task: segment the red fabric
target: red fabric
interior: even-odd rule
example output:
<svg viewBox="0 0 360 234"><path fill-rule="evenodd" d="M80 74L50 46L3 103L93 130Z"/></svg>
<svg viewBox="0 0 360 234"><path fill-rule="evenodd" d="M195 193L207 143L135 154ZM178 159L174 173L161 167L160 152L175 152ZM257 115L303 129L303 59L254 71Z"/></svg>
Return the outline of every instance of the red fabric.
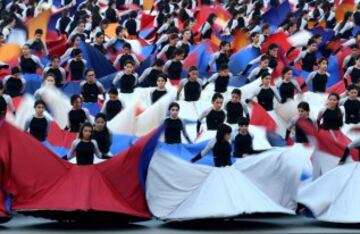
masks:
<svg viewBox="0 0 360 234"><path fill-rule="evenodd" d="M326 92L331 93L336 93L340 95L341 94L345 92L346 90L345 85L343 80L338 81L336 84L335 84L328 88L327 88ZM352 82L348 79L349 84Z"/></svg>
<svg viewBox="0 0 360 234"><path fill-rule="evenodd" d="M139 177L139 161L146 142L152 137L152 133L142 138L129 148L115 157L97 165L83 166L74 165L56 156L38 141L7 123L4 123L0 128L0 145L1 185L0 189L13 195L12 209L20 211L31 210L80 211L101 211L112 212L136 218L146 219L151 217L150 213L146 204ZM0 204L4 204L4 198L0 195ZM0 215L4 215L2 206L0 206Z"/></svg>
<svg viewBox="0 0 360 234"><path fill-rule="evenodd" d="M253 102L252 105L252 111L250 120L250 124L252 125L265 127L268 131L273 132L275 132L277 127L276 123L273 119L265 110L261 105L255 102Z"/></svg>
<svg viewBox="0 0 360 234"><path fill-rule="evenodd" d="M275 44L277 44L282 50L284 52L288 51L291 47L291 45L288 40L287 35L283 32L278 32L280 33L275 33L269 36L265 41L261 49L262 53L265 53L269 46L274 43Z"/></svg>
<svg viewBox="0 0 360 234"><path fill-rule="evenodd" d="M57 55L61 55L65 53L67 45L67 40L65 36L64 35L58 36L57 32L52 31L48 31L47 34L46 42L50 56Z"/></svg>
<svg viewBox="0 0 360 234"><path fill-rule="evenodd" d="M307 135L314 136L317 141L319 150L338 157L341 158L346 147L348 145L351 143L351 140L344 135L340 130L336 131L333 131L333 132L335 136L335 140L334 138L330 131L321 129L318 132L318 130L314 128L314 126L305 121L300 120L298 123L299 125ZM353 159L355 160L359 160L356 150L353 150L349 153L351 153Z"/></svg>
<svg viewBox="0 0 360 234"><path fill-rule="evenodd" d="M48 141L51 145L61 147L70 148L73 141L77 138L77 135L78 134L67 131L60 129L60 127L55 123L57 122L52 122L50 127L49 134L47 138Z"/></svg>

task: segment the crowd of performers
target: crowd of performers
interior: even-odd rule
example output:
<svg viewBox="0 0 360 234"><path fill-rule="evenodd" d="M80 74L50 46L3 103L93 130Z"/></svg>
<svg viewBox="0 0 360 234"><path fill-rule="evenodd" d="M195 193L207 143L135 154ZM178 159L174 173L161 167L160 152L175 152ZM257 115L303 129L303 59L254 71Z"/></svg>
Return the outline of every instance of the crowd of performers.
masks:
<svg viewBox="0 0 360 234"><path fill-rule="evenodd" d="M94 156L103 159L111 158L112 132L106 125L127 107L129 100L119 98L123 94L133 94L138 87L151 87L150 98L152 105L169 93L169 86L177 87L177 97L167 108L168 114L164 121L164 141L168 144L193 143L205 125L207 130L216 131L216 135L205 148L190 160L193 164L212 151L215 167L224 167L232 165L232 157L241 158L247 155L263 153L263 150L255 150L253 146L254 137L249 128L252 116L249 110L255 101L267 112L273 111L276 104L284 104L294 99L296 95L302 97L303 92L326 93L330 76L328 72L329 57L346 49L352 50L339 67L343 74L341 78L347 91L340 93L328 93L326 102L316 119L311 119L312 103L301 100L297 106L297 115L288 121L286 130L283 134L286 142L293 136L296 143L309 143L308 137L298 122L305 121L318 130L330 131L334 135L345 124L360 124L360 101L359 97L360 73L360 32L353 34L354 29L360 26L360 4L352 11L345 12L340 20L336 20L336 13L341 3L321 0L313 1L300 0L291 2L291 10L279 27L274 29L261 17L268 9L278 7L284 1L241 0L218 1L204 0L157 0L149 12L157 14L153 23L155 31L152 54L156 55L151 65L138 74L137 69L141 64L129 41L140 37L141 26L140 21L144 1L108 1L88 0L78 4L72 0L64 0L60 2L65 9L56 24L57 34L67 37L67 48L64 54L49 55L42 29L36 29L33 38L24 44L17 65L1 62L0 69L7 70L8 74L0 81L0 115L5 116L7 112L17 115L12 99L24 95L27 84L24 74L41 74L43 81L42 87L34 92L34 114L26 120L24 130L41 142L46 141L52 120L44 113L49 109L42 98L43 88L50 87L61 90L67 82L80 82L80 93L72 94L70 101L72 108L68 113L66 131L79 134L64 157L66 161L76 156L78 165L89 165L94 163ZM232 16L220 31L223 39L206 67L206 76L194 65L188 68L184 77L184 61L191 52L191 48L205 40L211 40L215 33L217 14L211 13L195 32L200 7L219 5ZM41 13L46 3L51 5L52 1L25 0L0 1L0 48L7 43L18 22L25 22ZM95 70L88 67L81 48L81 43L86 43L105 55L110 51L119 53L111 62L118 71L107 90L97 78ZM286 52L276 43L272 43L263 51L263 45L272 33L283 32L289 37L300 31L309 29L321 22L325 23L322 27L335 31L333 37L324 42L321 34L315 34L301 47L292 47ZM233 42L225 39L239 32L246 33L250 41L248 46L258 51L260 56L253 60L238 74L231 74L229 66ZM196 102L200 100L205 88L210 85L214 87L208 109L196 116L196 136L189 135L186 121L178 117L181 105L176 101ZM260 83L245 100L242 89L230 85L231 79L241 79L245 86L255 81ZM87 109L83 107L83 103L98 103L100 99L102 103L101 111L93 118ZM347 146L339 163L344 164L351 150L360 147L360 138ZM298 82L294 74L295 65L308 73L305 82ZM116 37L108 38L105 32L111 23L120 23L115 29ZM279 77L272 76L279 65L279 58L287 61ZM139 6L124 18L121 13L129 3ZM50 62L44 66L38 55L49 57ZM328 46L336 41L341 43L335 49ZM295 51L299 52L291 61L288 56ZM76 4L76 12L68 10ZM115 47L121 42L122 48Z"/></svg>

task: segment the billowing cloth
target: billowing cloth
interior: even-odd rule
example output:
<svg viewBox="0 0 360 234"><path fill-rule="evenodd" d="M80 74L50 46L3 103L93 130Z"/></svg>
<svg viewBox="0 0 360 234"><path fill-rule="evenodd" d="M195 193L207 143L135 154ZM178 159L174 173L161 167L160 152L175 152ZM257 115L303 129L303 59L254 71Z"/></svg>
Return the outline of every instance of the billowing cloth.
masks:
<svg viewBox="0 0 360 234"><path fill-rule="evenodd" d="M262 192L241 172L237 170L234 166L222 168L217 168L197 165L193 165L167 154L161 150L157 150L150 164L146 184L146 195L149 207L153 215L164 220L186 220L208 218L222 218L238 216L242 214L263 213L284 213L288 214L292 213L290 210L283 208L275 203Z"/></svg>
<svg viewBox="0 0 360 234"><path fill-rule="evenodd" d="M295 198L299 188L310 181L311 181L313 173L313 168L310 159L314 152L314 147L307 147L301 144L295 144L294 146L285 148L283 147L267 151L261 154L247 157L237 160L235 167L245 174L252 182L274 201L278 204L289 209L296 209L296 204Z"/></svg>
<svg viewBox="0 0 360 234"><path fill-rule="evenodd" d="M153 132L142 138L126 150L119 154L114 158L100 164L87 166L80 166L71 164L54 155L36 140L7 123L3 123L0 129L0 153L1 177L0 196L1 200L0 204L4 204L4 194L11 194L13 198L11 206L12 210L39 216L59 219L72 217L76 219L77 215L85 215L89 212L99 218L105 213L121 216L125 219L147 219L151 217L147 207L142 187L145 181L148 164L162 129ZM2 205L0 205L0 215L7 216Z"/></svg>
<svg viewBox="0 0 360 234"><path fill-rule="evenodd" d="M146 196L150 210L157 218L168 220L186 220L204 218L222 218L254 213L292 213L290 209L295 209L296 205L295 198L298 188L312 179L312 169L310 158L313 152L313 148L308 148L300 144L287 148L273 149L258 155L253 155L237 160L232 166L221 168L210 167L205 165L194 165L177 158L178 157L188 160L195 154L193 148L183 148L179 146L169 146L165 144L159 146L154 155L149 167L146 185ZM212 157L208 155L201 159L198 163L211 165Z"/></svg>
<svg viewBox="0 0 360 234"><path fill-rule="evenodd" d="M303 205L311 211L315 218L322 221L338 223L360 223L360 205L359 196L357 196L360 182L360 165L357 161L352 163L349 163L342 166L339 166L328 172L310 184L300 189L297 198L297 202Z"/></svg>

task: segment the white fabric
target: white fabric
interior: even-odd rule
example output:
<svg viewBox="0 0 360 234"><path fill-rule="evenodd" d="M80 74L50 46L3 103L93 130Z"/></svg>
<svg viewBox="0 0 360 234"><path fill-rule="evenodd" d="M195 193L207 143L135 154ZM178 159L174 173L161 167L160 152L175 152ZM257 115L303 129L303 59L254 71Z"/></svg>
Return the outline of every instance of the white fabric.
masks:
<svg viewBox="0 0 360 234"><path fill-rule="evenodd" d="M258 155L253 155L237 160L234 166L243 173L260 189L275 202L289 209L296 209L296 204L295 199L298 188L312 180L313 169L310 159L314 151L314 148L306 147L301 144L295 144L294 146L275 149L264 152Z"/></svg>
<svg viewBox="0 0 360 234"><path fill-rule="evenodd" d="M43 89L42 96L43 100L51 111L53 117L61 129L63 129L67 126L68 120L68 113L71 109L72 107L70 101L70 99L64 94L60 91L52 87L48 87Z"/></svg>
<svg viewBox="0 0 360 234"><path fill-rule="evenodd" d="M309 103L310 107L310 118L315 120L318 116L318 114L322 108L326 107L326 103L328 94L315 93L311 92L305 92L303 95L303 101L305 101Z"/></svg>
<svg viewBox="0 0 360 234"><path fill-rule="evenodd" d="M360 182L360 164L357 162L353 162L335 168L319 178L312 183L299 190L297 201L304 205L312 211L317 220L340 223L360 223L360 197L358 196L360 188L359 186Z"/></svg>
<svg viewBox="0 0 360 234"><path fill-rule="evenodd" d="M307 45L307 43L312 36L313 35L309 32L305 30L301 30L288 38L290 44L294 47L302 47Z"/></svg>
<svg viewBox="0 0 360 234"><path fill-rule="evenodd" d="M277 104L275 107L275 111L276 113L281 119L287 123L295 116L297 115L297 108L298 102L294 100L289 99L286 103L282 104Z"/></svg>
<svg viewBox="0 0 360 234"><path fill-rule="evenodd" d="M163 151L157 150L152 159L149 167L146 184L146 196L150 210L154 216L164 220L187 220L205 218L221 218L237 216L242 214L261 213L281 213L292 214L290 210L283 208L275 203L260 190L241 172L233 166L222 168L217 168L199 165L194 165L182 160L166 154Z"/></svg>

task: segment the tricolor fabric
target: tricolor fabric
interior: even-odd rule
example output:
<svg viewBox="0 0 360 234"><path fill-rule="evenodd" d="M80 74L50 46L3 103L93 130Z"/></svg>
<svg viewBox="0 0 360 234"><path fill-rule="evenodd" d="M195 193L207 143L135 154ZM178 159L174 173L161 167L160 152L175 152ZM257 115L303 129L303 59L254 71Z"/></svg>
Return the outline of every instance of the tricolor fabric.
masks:
<svg viewBox="0 0 360 234"><path fill-rule="evenodd" d="M119 154L114 158L100 164L87 166L79 166L71 164L56 156L35 139L3 121L0 128L0 137L1 183L1 204L4 204L4 194L12 194L11 210L47 217L57 217L56 214L74 212L99 212L100 216L102 212L106 212L120 215L132 220L147 219L151 217L145 199L143 188L148 162L156 145L154 143L162 132L161 128L140 139L130 147ZM1 216L10 215L4 211L4 207L0 206Z"/></svg>

